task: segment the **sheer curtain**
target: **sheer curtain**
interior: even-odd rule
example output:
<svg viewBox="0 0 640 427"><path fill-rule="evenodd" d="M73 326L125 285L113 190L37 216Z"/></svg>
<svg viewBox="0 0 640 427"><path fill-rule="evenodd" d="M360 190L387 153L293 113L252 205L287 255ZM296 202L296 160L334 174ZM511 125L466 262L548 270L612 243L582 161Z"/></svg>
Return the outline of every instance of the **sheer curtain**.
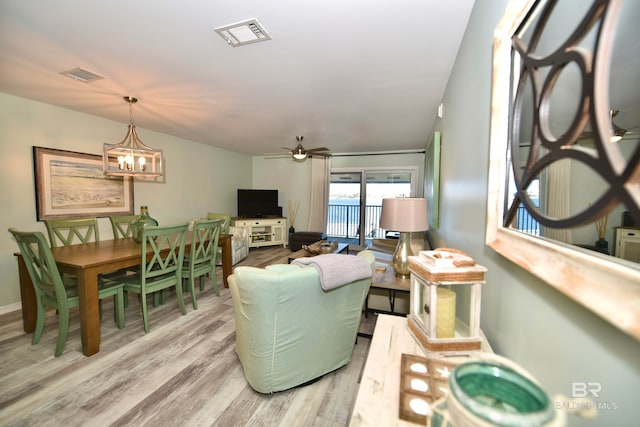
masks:
<svg viewBox="0 0 640 427"><path fill-rule="evenodd" d="M309 159L311 162L311 180L310 203L308 226L308 231L326 231L328 204L329 184L331 169L331 161L329 157L314 157Z"/></svg>
<svg viewBox="0 0 640 427"><path fill-rule="evenodd" d="M547 169L546 180L546 193L545 195L547 215L554 218L567 218L570 214L570 196L571 162L567 160L553 162ZM545 227L543 236L567 243L572 243L572 234L570 229L561 229Z"/></svg>

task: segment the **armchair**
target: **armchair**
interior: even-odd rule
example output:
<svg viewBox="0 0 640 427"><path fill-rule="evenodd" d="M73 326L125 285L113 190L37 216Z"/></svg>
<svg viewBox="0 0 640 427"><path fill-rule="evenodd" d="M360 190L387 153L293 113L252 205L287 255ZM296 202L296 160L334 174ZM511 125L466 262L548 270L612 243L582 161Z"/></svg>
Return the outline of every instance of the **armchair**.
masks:
<svg viewBox="0 0 640 427"><path fill-rule="evenodd" d="M236 328L236 350L248 382L252 388L261 393L270 393L285 390L305 383L320 377L345 365L350 361L360 322L363 304L371 283L371 277L355 281L328 291L322 290L319 271L310 266L276 264L263 269L244 266L237 267L228 279L233 305ZM356 257L364 257L373 275L375 259L371 251L363 251ZM356 256L342 255L355 263Z"/></svg>
<svg viewBox="0 0 640 427"><path fill-rule="evenodd" d="M222 227L221 233L230 234L232 235L232 265L234 265L246 258L249 252L250 234L249 229L242 227L234 227L230 226L231 220L231 216L223 213L207 212L207 219L211 220L218 219L223 219L224 223ZM216 260L216 265L222 265L221 250L219 248Z"/></svg>

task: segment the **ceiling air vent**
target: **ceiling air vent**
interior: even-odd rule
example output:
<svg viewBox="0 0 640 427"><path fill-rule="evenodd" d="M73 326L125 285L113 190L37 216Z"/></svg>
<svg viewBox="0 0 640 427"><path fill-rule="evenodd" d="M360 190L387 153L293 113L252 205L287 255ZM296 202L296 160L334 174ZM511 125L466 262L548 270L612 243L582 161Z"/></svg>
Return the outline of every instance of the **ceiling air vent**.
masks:
<svg viewBox="0 0 640 427"><path fill-rule="evenodd" d="M236 47L258 42L270 40L271 38L262 25L261 25L256 18L217 28L214 30L231 46Z"/></svg>
<svg viewBox="0 0 640 427"><path fill-rule="evenodd" d="M104 77L82 68L77 67L70 70L64 71L60 73L75 80L87 83L102 79L105 78Z"/></svg>

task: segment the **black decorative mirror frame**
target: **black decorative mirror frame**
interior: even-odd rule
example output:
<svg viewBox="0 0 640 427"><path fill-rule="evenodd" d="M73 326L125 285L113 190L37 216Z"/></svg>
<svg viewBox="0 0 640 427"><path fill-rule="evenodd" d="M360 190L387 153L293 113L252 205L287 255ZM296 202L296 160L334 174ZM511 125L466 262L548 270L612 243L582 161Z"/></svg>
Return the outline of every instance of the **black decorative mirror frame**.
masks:
<svg viewBox="0 0 640 427"><path fill-rule="evenodd" d="M495 250L607 320L620 329L640 340L640 264L618 259L547 238L534 236L518 230L515 211L521 206L544 227L576 227L609 214L616 205L623 204L634 217L640 218L640 143L626 160L610 140L612 128L609 100L609 82L612 44L623 0L593 0L566 39L558 41L559 48L545 56L535 50L558 0L511 0L494 34L491 135L486 244ZM528 195L528 185L550 165L567 159L587 165L608 187L594 202L577 214L562 218L554 218L537 208ZM552 113L558 111L551 99L559 79L566 79L574 74L562 73L570 66L579 71L578 95L574 114L561 132L554 132ZM586 149L577 145L578 139L590 129L593 147ZM596 36L591 51L578 44L589 31ZM529 143L523 159L521 148L522 134Z"/></svg>

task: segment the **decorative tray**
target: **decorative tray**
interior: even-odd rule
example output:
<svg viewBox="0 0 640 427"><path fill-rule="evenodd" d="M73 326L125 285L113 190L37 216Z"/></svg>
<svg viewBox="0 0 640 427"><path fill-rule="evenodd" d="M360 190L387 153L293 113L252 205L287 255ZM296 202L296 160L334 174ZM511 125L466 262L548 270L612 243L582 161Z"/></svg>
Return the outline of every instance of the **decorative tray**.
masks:
<svg viewBox="0 0 640 427"><path fill-rule="evenodd" d="M460 251L453 249L444 248L440 249L425 251L420 251L419 254L422 258L423 261L435 267L457 267L472 266L476 264L475 260L466 254Z"/></svg>

